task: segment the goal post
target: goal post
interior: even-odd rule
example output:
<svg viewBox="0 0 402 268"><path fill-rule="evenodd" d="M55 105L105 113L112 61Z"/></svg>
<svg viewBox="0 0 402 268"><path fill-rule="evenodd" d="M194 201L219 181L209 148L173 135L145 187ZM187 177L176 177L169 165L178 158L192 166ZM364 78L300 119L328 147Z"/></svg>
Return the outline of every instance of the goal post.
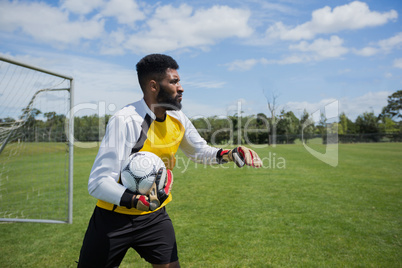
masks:
<svg viewBox="0 0 402 268"><path fill-rule="evenodd" d="M73 215L73 172L74 150L74 117L71 112L74 101L74 81L72 77L0 56L0 221L19 222L64 223L72 223Z"/></svg>

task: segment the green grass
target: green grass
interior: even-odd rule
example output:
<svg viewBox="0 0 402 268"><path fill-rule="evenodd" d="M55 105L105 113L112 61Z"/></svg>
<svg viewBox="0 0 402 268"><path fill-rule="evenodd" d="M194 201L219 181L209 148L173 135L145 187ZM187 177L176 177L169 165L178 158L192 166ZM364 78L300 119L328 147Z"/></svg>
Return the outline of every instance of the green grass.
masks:
<svg viewBox="0 0 402 268"><path fill-rule="evenodd" d="M9 218L48 219L66 221L68 216L66 212L68 204L67 188L68 172L68 160L67 145L62 143L14 143L6 146L0 157L0 217ZM44 203L44 200L54 200L50 203ZM45 207L50 205L53 206L51 210Z"/></svg>
<svg viewBox="0 0 402 268"><path fill-rule="evenodd" d="M339 163L337 167L332 167L318 160L308 153L302 145L284 145L257 150L268 168L260 169L245 168L239 169L230 164L219 167L206 167L186 162L183 154L179 153L178 168L174 170L175 180L173 190L173 200L167 207L175 228L179 251L179 256L182 267L402 267L401 227L402 219L402 164L402 143L374 143L370 144L348 144L339 146ZM74 224L0 223L0 267L74 267L88 222L96 202L87 192L87 180L97 150L75 148L74 180ZM126 256L121 267L150 267L132 249Z"/></svg>

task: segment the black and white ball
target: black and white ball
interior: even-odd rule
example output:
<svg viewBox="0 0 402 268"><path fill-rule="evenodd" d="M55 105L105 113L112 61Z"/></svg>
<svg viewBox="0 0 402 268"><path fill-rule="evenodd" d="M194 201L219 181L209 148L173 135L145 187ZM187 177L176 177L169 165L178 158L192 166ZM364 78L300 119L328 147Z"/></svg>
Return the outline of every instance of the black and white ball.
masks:
<svg viewBox="0 0 402 268"><path fill-rule="evenodd" d="M165 167L164 163L158 156L153 153L144 151L145 152L138 152L133 154L123 163L121 171L121 180L123 185L133 192L139 194L148 194L152 186L155 181L157 173L161 167Z"/></svg>

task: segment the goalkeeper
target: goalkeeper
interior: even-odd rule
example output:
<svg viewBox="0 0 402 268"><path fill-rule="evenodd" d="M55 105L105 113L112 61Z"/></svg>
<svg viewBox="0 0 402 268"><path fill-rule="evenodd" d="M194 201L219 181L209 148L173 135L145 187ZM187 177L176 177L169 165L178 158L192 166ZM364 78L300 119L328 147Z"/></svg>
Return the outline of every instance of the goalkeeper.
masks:
<svg viewBox="0 0 402 268"><path fill-rule="evenodd" d="M181 111L183 91L177 71L179 67L175 60L169 56L160 54L151 54L140 60L136 65L139 84L143 92L143 99L126 106L116 113L110 120L89 177L88 190L91 195L98 199L84 238L77 267L118 267L129 248L133 248L148 262L154 267L180 267L178 259L176 241L173 226L165 207L173 199L170 192L173 182L172 171L175 165L175 154L179 148L193 161L206 164L220 164L233 161L240 167L244 165L259 167L263 164L255 152L243 146L230 150L222 149L209 146L199 134L190 121ZM156 184L161 183L163 187L149 196L133 193L123 186L119 180L121 165L131 154L141 151L151 151L163 160L167 168L166 172L161 172L153 187L158 188Z"/></svg>

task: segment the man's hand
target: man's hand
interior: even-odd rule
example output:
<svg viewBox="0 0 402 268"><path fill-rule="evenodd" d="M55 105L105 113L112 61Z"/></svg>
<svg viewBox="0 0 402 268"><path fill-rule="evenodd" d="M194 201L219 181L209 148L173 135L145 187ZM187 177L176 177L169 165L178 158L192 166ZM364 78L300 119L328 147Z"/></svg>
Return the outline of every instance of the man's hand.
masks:
<svg viewBox="0 0 402 268"><path fill-rule="evenodd" d="M231 150L227 149L221 149L218 153L218 157L223 163L231 161L235 162L237 166L241 168L242 167L246 164L246 165L258 168L262 166L262 162L257 153L254 151L248 148L243 146L239 146Z"/></svg>
<svg viewBox="0 0 402 268"><path fill-rule="evenodd" d="M142 211L149 211L150 207L149 199L147 196L143 195L133 195L132 200L132 208L135 208Z"/></svg>
<svg viewBox="0 0 402 268"><path fill-rule="evenodd" d="M124 206L128 208L128 209L133 208L143 211L149 211L149 207L150 205L148 196L144 195L137 194L133 192L128 189L126 189L126 190L123 194L120 201L120 206Z"/></svg>
<svg viewBox="0 0 402 268"><path fill-rule="evenodd" d="M171 191L172 186L173 182L173 173L168 169L164 168L160 168L158 172L157 176L149 194L150 204L150 210L154 210L158 208L168 197Z"/></svg>

